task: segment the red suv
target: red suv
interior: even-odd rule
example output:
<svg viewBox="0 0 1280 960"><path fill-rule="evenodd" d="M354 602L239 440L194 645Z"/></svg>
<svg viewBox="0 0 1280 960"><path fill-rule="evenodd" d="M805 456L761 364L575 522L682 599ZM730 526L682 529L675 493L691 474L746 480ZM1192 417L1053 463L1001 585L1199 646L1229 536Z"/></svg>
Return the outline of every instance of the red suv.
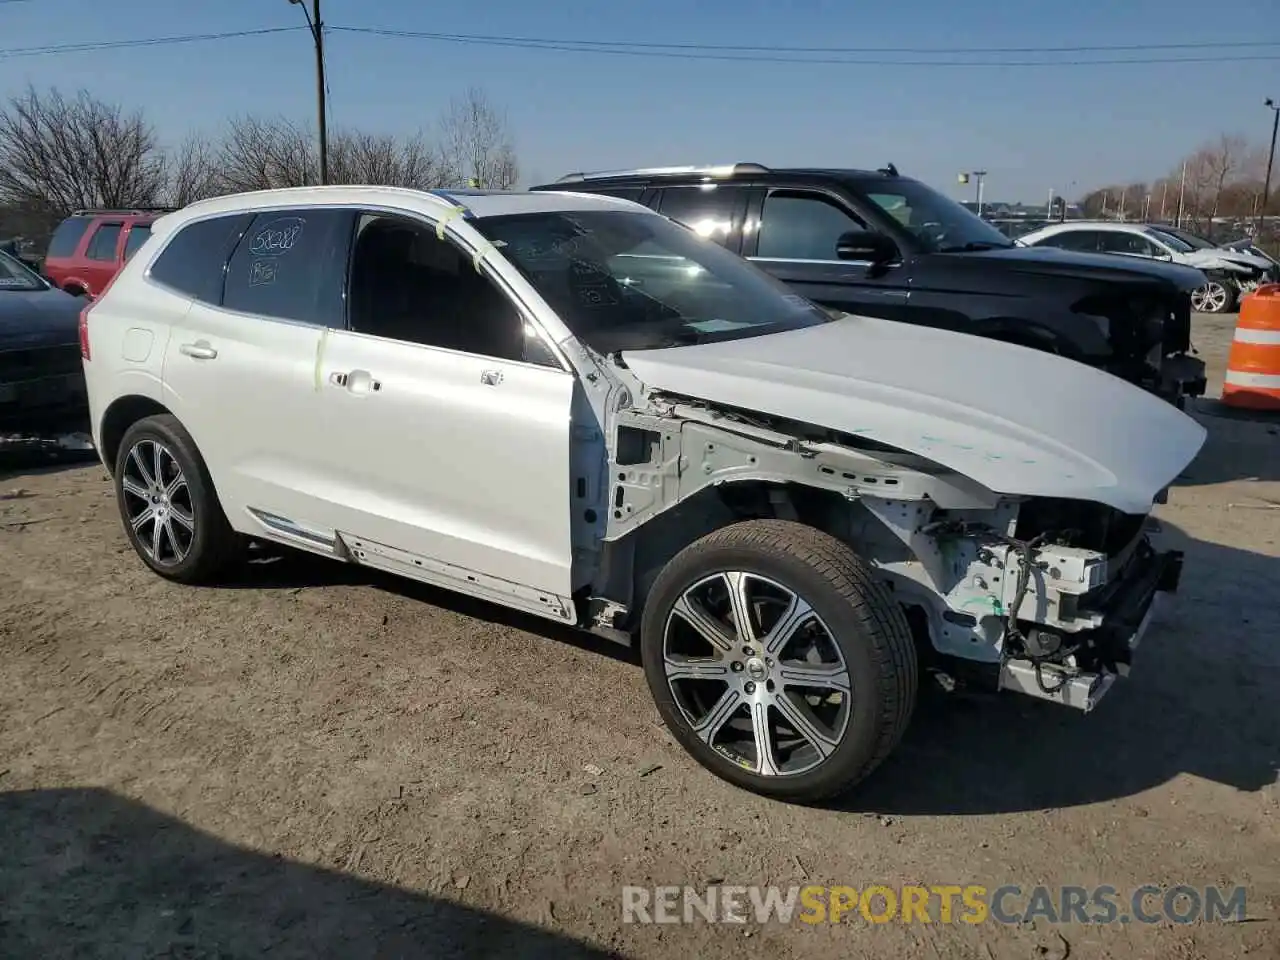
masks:
<svg viewBox="0 0 1280 960"><path fill-rule="evenodd" d="M74 295L95 298L100 295L121 267L142 245L150 235L151 224L170 208L135 208L124 210L78 210L59 225L52 235L43 267L45 275L61 288Z"/></svg>

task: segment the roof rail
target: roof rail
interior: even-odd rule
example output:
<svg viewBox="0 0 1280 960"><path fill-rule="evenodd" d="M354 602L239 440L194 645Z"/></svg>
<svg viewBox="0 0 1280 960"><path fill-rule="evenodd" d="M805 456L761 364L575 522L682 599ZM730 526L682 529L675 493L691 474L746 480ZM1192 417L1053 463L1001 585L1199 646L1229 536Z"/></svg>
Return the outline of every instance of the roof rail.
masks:
<svg viewBox="0 0 1280 960"><path fill-rule="evenodd" d="M768 173L770 169L761 164L741 162L727 165L693 165L641 168L605 171L571 173L561 177L555 182L564 183L632 176L672 176L686 174L703 174L709 177L725 177L739 174Z"/></svg>
<svg viewBox="0 0 1280 960"><path fill-rule="evenodd" d="M179 208L168 206L136 206L121 208L88 208L75 210L69 215L74 216L119 215L130 215L173 212Z"/></svg>

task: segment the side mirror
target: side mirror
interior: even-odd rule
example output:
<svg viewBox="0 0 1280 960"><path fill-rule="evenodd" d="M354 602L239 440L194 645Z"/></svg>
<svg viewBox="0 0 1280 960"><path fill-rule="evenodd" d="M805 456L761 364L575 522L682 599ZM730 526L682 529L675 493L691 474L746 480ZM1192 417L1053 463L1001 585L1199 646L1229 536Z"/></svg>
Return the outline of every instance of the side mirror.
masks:
<svg viewBox="0 0 1280 960"><path fill-rule="evenodd" d="M836 245L837 259L855 261L868 261L877 265L889 262L898 257L898 250L895 243L887 236L873 231L858 230L847 232L840 236Z"/></svg>

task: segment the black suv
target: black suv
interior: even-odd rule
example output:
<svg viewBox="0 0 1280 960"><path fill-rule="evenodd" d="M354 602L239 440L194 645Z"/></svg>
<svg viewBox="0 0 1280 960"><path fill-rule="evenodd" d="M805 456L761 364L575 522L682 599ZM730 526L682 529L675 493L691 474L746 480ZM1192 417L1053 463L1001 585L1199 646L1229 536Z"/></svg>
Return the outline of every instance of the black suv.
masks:
<svg viewBox="0 0 1280 960"><path fill-rule="evenodd" d="M1206 282L1200 271L1173 265L1018 246L976 215L920 182L900 175L893 166L873 171L842 169L770 169L752 162L720 167L672 167L590 174L577 173L531 189L604 194L637 201L728 247L828 309L956 330L1051 351L1119 375L1178 404L1205 391L1204 363L1190 355L1190 292Z"/></svg>

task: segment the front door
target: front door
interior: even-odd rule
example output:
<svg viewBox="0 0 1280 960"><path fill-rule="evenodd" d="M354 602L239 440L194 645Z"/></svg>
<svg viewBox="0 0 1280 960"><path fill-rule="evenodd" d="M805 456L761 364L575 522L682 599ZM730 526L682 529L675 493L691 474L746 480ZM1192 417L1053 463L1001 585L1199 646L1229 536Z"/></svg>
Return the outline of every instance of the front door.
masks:
<svg viewBox="0 0 1280 960"><path fill-rule="evenodd" d="M526 348L526 330L516 304L448 239L440 239L424 221L370 214L360 218L351 269L348 330L330 332L322 348L322 418L339 528L358 560L563 620L572 620L570 488L571 403L576 380L553 357L536 355Z"/></svg>
<svg viewBox="0 0 1280 960"><path fill-rule="evenodd" d="M813 302L850 313L893 319L905 319L909 292L907 268L900 262L878 267L868 262L840 260L836 254L837 240L846 232L870 228L836 196L805 189L769 189L764 196L758 222L748 224L748 258Z"/></svg>

